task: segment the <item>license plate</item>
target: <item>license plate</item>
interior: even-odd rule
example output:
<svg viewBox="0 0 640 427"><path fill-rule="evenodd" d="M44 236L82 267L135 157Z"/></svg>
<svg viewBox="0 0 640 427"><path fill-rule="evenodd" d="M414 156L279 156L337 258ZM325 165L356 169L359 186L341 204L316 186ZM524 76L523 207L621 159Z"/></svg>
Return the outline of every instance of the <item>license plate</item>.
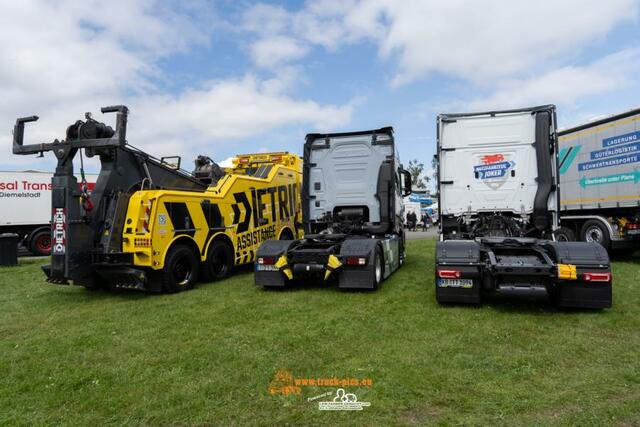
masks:
<svg viewBox="0 0 640 427"><path fill-rule="evenodd" d="M438 281L438 287L461 288L469 289L473 287L473 279L444 279L440 278Z"/></svg>
<svg viewBox="0 0 640 427"><path fill-rule="evenodd" d="M268 265L256 264L256 271L278 271L279 269L274 265Z"/></svg>

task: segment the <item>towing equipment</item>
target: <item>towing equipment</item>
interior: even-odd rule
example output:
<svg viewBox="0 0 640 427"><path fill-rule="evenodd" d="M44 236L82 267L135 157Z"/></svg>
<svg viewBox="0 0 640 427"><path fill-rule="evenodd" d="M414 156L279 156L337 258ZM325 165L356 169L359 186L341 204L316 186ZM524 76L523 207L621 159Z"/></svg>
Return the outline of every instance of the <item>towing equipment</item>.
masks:
<svg viewBox="0 0 640 427"><path fill-rule="evenodd" d="M124 106L104 107L102 113L117 112L115 129L93 119L89 113L67 129L65 140L39 144L23 145L24 123L37 121L37 115L18 119L14 129L13 152L17 154L34 154L52 150L58 162L52 181L52 243L51 264L43 267L49 282L64 284L72 283L89 288L107 287L175 292L193 287L197 280L210 281L227 277L235 265L253 262L258 244L269 238L295 238L301 232L300 207L301 166L299 157L283 152L240 155L232 161L234 166L225 171L206 156L198 156L193 174L180 169L180 156L158 159L127 144L126 135L128 109ZM84 180L79 184L74 174L73 158L79 153L82 162L82 149L87 157L99 156L101 169L93 189L89 195Z"/></svg>

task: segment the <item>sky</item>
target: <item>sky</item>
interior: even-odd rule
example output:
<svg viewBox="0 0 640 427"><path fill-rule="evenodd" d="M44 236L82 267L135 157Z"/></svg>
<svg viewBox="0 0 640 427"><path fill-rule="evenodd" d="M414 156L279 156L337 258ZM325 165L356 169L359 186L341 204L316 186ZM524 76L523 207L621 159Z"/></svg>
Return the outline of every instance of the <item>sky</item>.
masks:
<svg viewBox="0 0 640 427"><path fill-rule="evenodd" d="M91 111L96 119L112 124L115 117L98 112L105 105L124 104L130 108L127 142L158 157L181 154L183 167L190 169L195 155L204 154L219 161L240 153L267 151L302 152L305 133L351 131L393 126L402 162L417 159L429 167L435 150L435 125L437 113L465 112L555 104L561 129L640 106L640 0L542 0L538 1L330 0L271 2L230 1L82 0L0 0L0 170L53 170L55 162L51 152L40 158L11 154L11 132L16 118L36 114L41 120L26 125L27 144L63 139L66 127ZM87 168L97 171L96 163Z"/></svg>

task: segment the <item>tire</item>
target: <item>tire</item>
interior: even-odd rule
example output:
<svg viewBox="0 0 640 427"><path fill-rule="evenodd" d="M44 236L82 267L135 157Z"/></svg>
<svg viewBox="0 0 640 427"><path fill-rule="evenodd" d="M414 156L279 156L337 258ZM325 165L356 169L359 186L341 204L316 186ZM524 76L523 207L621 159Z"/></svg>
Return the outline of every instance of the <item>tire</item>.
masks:
<svg viewBox="0 0 640 427"><path fill-rule="evenodd" d="M203 282L210 282L225 279L231 275L234 265L234 255L233 250L228 244L221 240L214 240L209 247L206 261L201 266L201 278Z"/></svg>
<svg viewBox="0 0 640 427"><path fill-rule="evenodd" d="M37 256L49 256L51 253L51 231L47 229L43 229L35 232L29 237L28 247L31 253Z"/></svg>
<svg viewBox="0 0 640 427"><path fill-rule="evenodd" d="M161 280L163 290L170 293L174 293L194 288L198 275L200 263L196 253L188 246L179 244L171 248L166 258Z"/></svg>
<svg viewBox="0 0 640 427"><path fill-rule="evenodd" d="M607 229L600 221L596 220L590 220L585 222L581 230L581 240L588 242L595 242L601 244L605 249L609 250L611 243L611 239L609 233Z"/></svg>
<svg viewBox="0 0 640 427"><path fill-rule="evenodd" d="M280 236L279 240L294 240L294 237L291 231L287 228L283 230Z"/></svg>
<svg viewBox="0 0 640 427"><path fill-rule="evenodd" d="M576 238L575 234L572 229L571 229L567 227L560 227L560 228L553 232L556 239L556 241L563 242L572 241L576 241Z"/></svg>
<svg viewBox="0 0 640 427"><path fill-rule="evenodd" d="M378 246L375 251L373 266L373 290L378 289L383 278L384 274L384 264L381 250Z"/></svg>

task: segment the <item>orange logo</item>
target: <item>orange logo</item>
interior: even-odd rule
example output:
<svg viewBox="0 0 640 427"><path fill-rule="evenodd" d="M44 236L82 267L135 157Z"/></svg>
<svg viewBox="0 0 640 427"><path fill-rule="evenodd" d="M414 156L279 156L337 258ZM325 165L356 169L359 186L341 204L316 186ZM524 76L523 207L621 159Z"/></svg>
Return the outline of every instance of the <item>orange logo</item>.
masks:
<svg viewBox="0 0 640 427"><path fill-rule="evenodd" d="M288 371L284 370L279 370L275 375L271 382L270 382L268 390L271 395L280 394L286 395L293 394L301 394L301 388L295 385L292 374Z"/></svg>

